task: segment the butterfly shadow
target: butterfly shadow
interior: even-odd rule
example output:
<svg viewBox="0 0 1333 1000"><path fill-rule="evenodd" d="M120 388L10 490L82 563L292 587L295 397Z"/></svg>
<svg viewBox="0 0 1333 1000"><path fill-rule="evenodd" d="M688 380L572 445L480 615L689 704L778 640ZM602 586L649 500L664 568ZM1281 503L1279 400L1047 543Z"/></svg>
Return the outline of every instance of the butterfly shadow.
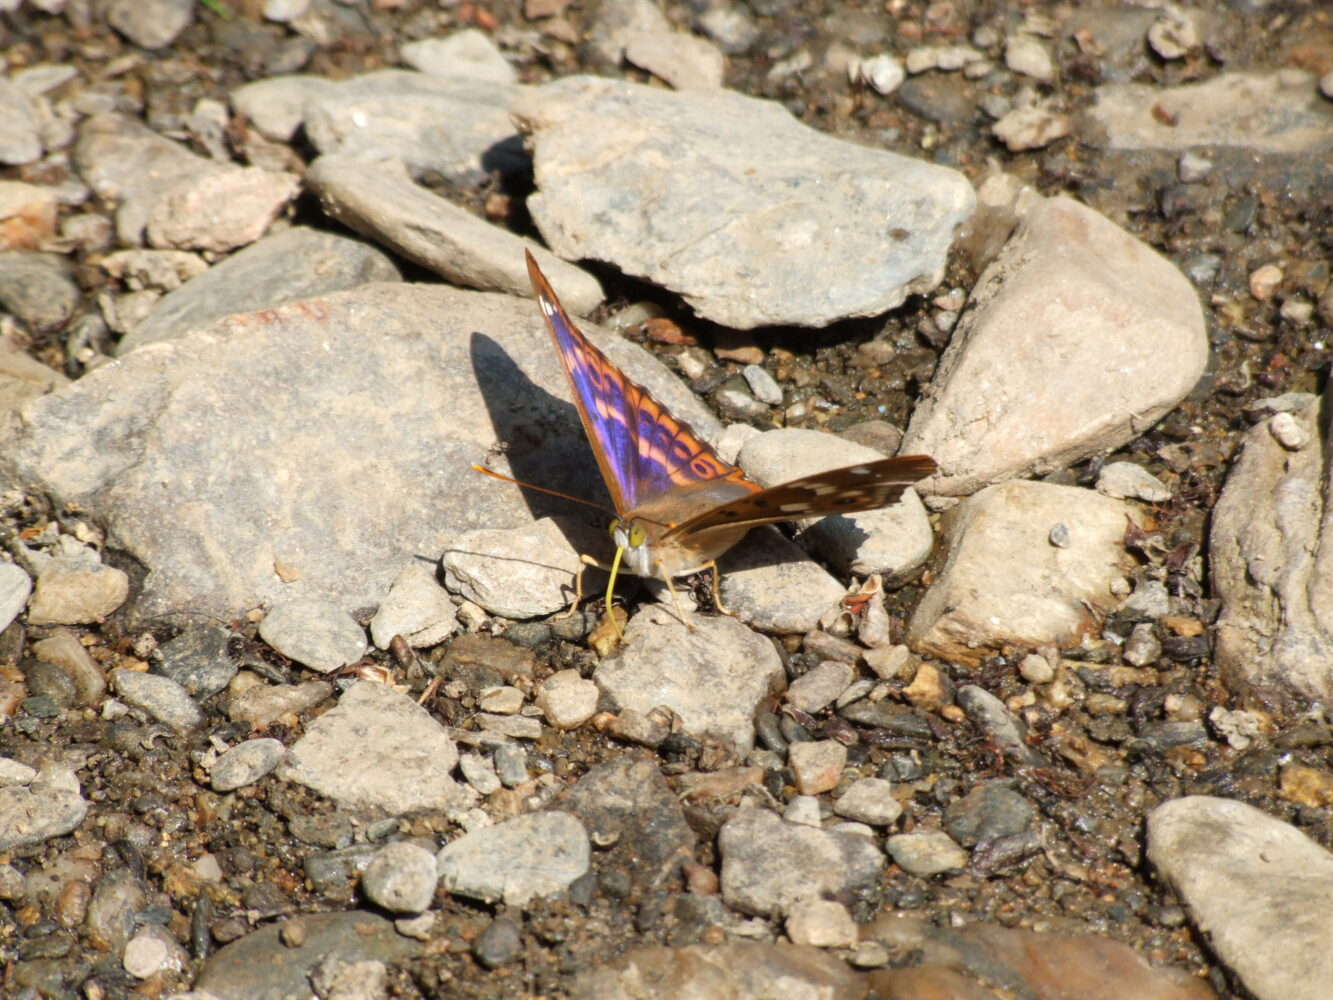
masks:
<svg viewBox="0 0 1333 1000"><path fill-rule="evenodd" d="M579 527L594 525L601 536L615 513L574 404L553 395L533 382L502 346L483 333L473 331L470 340L470 351L475 377L490 418L496 442L503 451L511 477L542 489L556 490L603 510L532 489L519 490L533 520L555 516L563 534L579 552L587 549L587 536ZM609 554L609 544L606 552L587 553L600 558Z"/></svg>

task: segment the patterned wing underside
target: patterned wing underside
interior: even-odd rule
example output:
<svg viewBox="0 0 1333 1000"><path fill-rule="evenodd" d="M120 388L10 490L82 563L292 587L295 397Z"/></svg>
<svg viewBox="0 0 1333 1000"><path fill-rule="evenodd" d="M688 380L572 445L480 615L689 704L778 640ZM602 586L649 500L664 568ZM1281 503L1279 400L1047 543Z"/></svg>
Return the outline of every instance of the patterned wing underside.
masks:
<svg viewBox="0 0 1333 1000"><path fill-rule="evenodd" d="M640 386L625 376L571 321L530 254L526 255L531 282L571 386L575 402L618 515L658 500L679 487L720 480L738 483L757 494L761 489L737 468L722 460L687 424L671 415Z"/></svg>
<svg viewBox="0 0 1333 1000"><path fill-rule="evenodd" d="M680 539L712 530L791 520L803 517L866 511L888 506L898 501L905 489L937 471L936 463L928 456L901 456L833 470L801 478L747 495L715 507L677 525L664 536L664 540Z"/></svg>

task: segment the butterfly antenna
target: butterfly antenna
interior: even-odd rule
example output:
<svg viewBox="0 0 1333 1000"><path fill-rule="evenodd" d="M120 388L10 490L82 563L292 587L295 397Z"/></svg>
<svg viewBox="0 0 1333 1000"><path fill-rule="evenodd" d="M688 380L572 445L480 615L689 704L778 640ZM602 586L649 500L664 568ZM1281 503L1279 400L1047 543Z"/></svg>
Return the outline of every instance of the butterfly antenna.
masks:
<svg viewBox="0 0 1333 1000"><path fill-rule="evenodd" d="M564 493L532 484L495 472L475 463L471 463L472 469L496 479L514 484L524 488L550 495L584 505L592 507L614 516L614 512L610 511L602 505Z"/></svg>

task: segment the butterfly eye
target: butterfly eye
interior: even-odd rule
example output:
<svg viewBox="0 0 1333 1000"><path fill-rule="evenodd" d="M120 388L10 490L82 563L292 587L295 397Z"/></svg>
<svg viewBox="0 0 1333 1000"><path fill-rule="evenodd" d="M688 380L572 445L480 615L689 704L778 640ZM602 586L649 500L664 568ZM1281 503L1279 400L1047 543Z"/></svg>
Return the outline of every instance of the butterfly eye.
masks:
<svg viewBox="0 0 1333 1000"><path fill-rule="evenodd" d="M629 527L628 536L629 544L631 548L637 548L645 542L646 536L643 528L637 524L633 524Z"/></svg>

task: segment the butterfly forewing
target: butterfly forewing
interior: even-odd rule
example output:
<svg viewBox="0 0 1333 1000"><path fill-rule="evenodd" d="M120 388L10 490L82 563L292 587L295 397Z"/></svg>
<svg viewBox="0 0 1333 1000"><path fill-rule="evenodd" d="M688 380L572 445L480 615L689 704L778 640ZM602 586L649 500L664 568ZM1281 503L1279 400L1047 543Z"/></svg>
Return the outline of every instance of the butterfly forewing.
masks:
<svg viewBox="0 0 1333 1000"><path fill-rule="evenodd" d="M680 538L725 527L751 526L812 516L868 511L895 504L907 488L937 471L937 464L928 456L900 456L856 465L807 476L729 501L679 524L667 534L667 538Z"/></svg>
<svg viewBox="0 0 1333 1000"><path fill-rule="evenodd" d="M718 480L728 480L754 492L761 490L737 468L723 461L687 424L671 415L640 386L625 376L571 321L529 252L527 260L530 279L570 383L575 403L612 499L620 516L648 504L656 503L678 488Z"/></svg>

